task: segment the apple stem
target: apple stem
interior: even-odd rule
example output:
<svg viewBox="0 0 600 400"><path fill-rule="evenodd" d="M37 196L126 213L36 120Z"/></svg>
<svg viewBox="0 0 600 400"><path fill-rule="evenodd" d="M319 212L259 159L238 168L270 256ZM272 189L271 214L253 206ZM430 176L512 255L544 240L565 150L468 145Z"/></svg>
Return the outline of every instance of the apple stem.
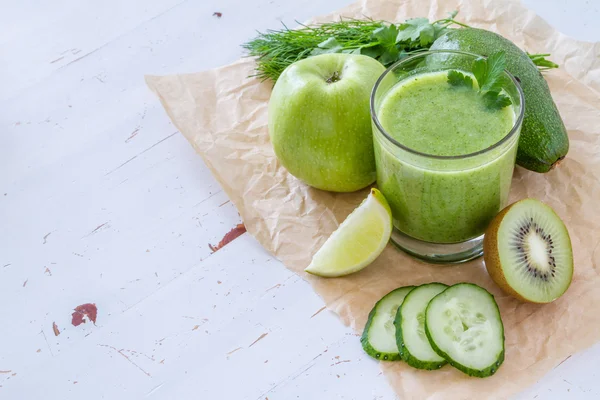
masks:
<svg viewBox="0 0 600 400"><path fill-rule="evenodd" d="M339 73L336 71L334 72L333 72L332 76L327 79L326 82L329 84L339 81L340 79Z"/></svg>

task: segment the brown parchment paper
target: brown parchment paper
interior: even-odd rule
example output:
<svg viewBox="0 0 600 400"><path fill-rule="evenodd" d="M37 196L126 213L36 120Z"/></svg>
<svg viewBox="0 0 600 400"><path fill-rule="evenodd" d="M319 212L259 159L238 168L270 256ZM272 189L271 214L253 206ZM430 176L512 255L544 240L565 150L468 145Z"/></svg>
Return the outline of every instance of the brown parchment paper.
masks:
<svg viewBox="0 0 600 400"><path fill-rule="evenodd" d="M460 21L500 33L531 53L549 52L561 68L547 72L546 77L569 132L571 143L569 155L557 169L544 175L516 168L511 193L512 200L528 197L540 199L551 205L564 220L571 234L576 266L573 282L566 295L553 303L542 306L521 303L502 293L487 276L482 259L458 266L434 266L417 261L389 246L373 264L359 273L338 279L318 279L302 272L314 253L337 226L366 195L367 191L348 194L332 194L307 187L288 173L274 157L267 131L267 106L272 84L247 77L253 73L254 61L247 58L217 69L193 74L147 78L148 85L159 97L173 122L199 153L238 209L249 232L287 267L309 281L328 307L339 315L343 322L360 332L373 305L382 295L397 287L435 281L451 284L463 281L473 282L486 288L495 295L500 307L506 333L506 361L494 376L486 379L470 378L450 367L433 372L415 370L400 362L380 364L400 399L505 398L531 384L570 355L600 340L600 211L600 66L600 44L580 42L559 33L533 13L515 1L447 0L362 0L336 13L315 19L322 22L340 17L368 17L398 22L410 17L440 18L458 8Z"/></svg>

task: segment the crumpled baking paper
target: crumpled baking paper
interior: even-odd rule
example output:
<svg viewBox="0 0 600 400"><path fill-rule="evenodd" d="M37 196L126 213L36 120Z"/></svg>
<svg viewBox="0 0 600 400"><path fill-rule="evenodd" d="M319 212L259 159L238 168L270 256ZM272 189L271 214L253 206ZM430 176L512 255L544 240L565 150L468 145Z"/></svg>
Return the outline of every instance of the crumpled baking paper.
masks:
<svg viewBox="0 0 600 400"><path fill-rule="evenodd" d="M245 58L224 67L193 74L146 78L148 85L158 96L172 121L199 153L238 209L249 232L287 267L308 280L330 309L355 330L361 333L370 309L379 298L396 287L437 281L449 284L465 281L483 286L493 293L500 307L506 335L506 361L495 375L485 379L471 378L448 366L438 371L418 371L401 362L381 363L382 368L400 399L437 399L506 398L530 385L573 353L589 347L600 339L600 239L600 95L600 44L577 41L560 33L517 1L445 0L363 0L333 14L317 18L311 22L332 20L340 17L371 18L397 22L414 17L442 18L458 8L460 22L500 33L531 53L552 53L551 59L561 65L561 69L548 71L545 75L569 132L571 147L568 156L558 168L546 174L538 174L516 167L510 200L532 197L548 203L563 219L570 231L575 259L575 273L571 287L563 297L548 305L524 304L506 295L489 279L482 259L456 266L431 265L417 261L389 245L378 259L363 271L343 278L321 279L303 273L313 255L331 233L368 193L368 189L351 194L334 194L310 188L289 174L275 158L267 131L267 105L273 84L247 77L253 73L254 59Z"/></svg>

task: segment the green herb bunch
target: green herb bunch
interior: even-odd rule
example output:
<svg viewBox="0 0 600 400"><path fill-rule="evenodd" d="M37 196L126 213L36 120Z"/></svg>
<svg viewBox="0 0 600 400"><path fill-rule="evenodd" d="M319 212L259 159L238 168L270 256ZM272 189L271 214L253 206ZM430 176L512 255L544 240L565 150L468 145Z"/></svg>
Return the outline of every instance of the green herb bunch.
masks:
<svg viewBox="0 0 600 400"><path fill-rule="evenodd" d="M473 61L471 71L477 81L478 91L488 109L497 110L512 104L511 99L506 94L502 93L503 73L506 67L506 54L502 51L492 54L487 58L480 57ZM461 87L469 89L474 89L473 79L468 75L456 70L450 70L447 76L447 80L449 84L455 87Z"/></svg>
<svg viewBox="0 0 600 400"><path fill-rule="evenodd" d="M264 33L259 33L255 39L243 45L249 55L258 57L256 76L261 79L271 79L275 81L287 66L296 61L315 55L333 53L363 54L375 58L386 67L414 52L426 50L430 47L434 40L444 34L450 24L465 25L453 20L457 13L455 10L448 18L432 22L425 18L414 18L398 25L384 21L348 19L311 26L301 25L301 29L289 29L285 25L283 30L269 30Z"/></svg>
<svg viewBox="0 0 600 400"><path fill-rule="evenodd" d="M257 57L256 77L263 80L269 79L276 81L285 68L296 61L315 55L330 53L343 53L367 55L376 59L386 67L413 53L427 50L436 39L444 34L453 25L469 27L455 20L458 11L454 11L446 18L431 22L426 18L416 18L397 24L374 20L342 19L336 22L324 23L312 26L301 25L300 29L290 29L286 26L280 30L269 30L264 33L259 32L257 37L243 45L249 55ZM545 58L548 54L534 54L529 57L542 70L559 67Z"/></svg>

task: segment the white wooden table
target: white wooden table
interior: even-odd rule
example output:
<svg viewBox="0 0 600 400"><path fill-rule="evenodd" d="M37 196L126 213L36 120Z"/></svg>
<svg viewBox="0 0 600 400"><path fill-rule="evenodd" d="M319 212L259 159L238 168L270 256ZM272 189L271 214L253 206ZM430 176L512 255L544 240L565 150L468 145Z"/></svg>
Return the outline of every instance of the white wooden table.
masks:
<svg viewBox="0 0 600 400"><path fill-rule="evenodd" d="M343 326L306 284L271 257L246 233L216 253L208 249L241 220L238 214L200 159L169 121L156 98L146 89L142 75L199 71L232 62L242 54L239 44L254 36L254 32L329 12L344 6L348 0L319 1L253 0L104 0L4 1L0 13L0 399L139 399L395 399L376 363L363 354L356 335ZM581 354L574 355L519 398L596 399L600 396L597 367L599 345ZM561 1L528 0L524 2L566 34L582 39L600 40L599 5L593 0L569 0L568 7ZM74 307L94 302L98 309L97 321L74 326L70 321Z"/></svg>

